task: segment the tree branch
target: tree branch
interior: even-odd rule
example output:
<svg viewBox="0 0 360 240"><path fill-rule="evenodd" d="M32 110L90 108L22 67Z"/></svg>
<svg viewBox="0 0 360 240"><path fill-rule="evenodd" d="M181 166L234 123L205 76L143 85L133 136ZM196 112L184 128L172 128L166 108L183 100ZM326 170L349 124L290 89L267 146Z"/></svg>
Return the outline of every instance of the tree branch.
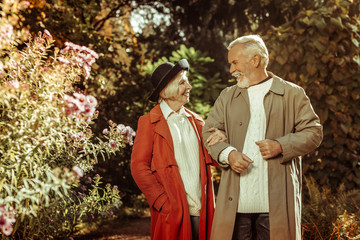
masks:
<svg viewBox="0 0 360 240"><path fill-rule="evenodd" d="M129 3L126 1L124 2L119 4L114 8L103 18L98 21L94 24L94 29L97 31L99 31L104 25L107 20L111 18L116 16L116 12L122 7L127 6L125 5Z"/></svg>

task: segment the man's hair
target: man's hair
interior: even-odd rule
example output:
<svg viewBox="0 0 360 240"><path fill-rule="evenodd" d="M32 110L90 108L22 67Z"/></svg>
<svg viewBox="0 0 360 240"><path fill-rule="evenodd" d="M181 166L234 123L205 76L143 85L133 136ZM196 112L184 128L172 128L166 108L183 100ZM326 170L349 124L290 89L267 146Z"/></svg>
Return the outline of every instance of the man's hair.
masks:
<svg viewBox="0 0 360 240"><path fill-rule="evenodd" d="M177 95L179 84L180 80L184 77L183 76L187 74L187 72L186 70L182 70L170 81L164 89L160 92L159 97L159 101L157 102L161 102L162 100L175 98Z"/></svg>
<svg viewBox="0 0 360 240"><path fill-rule="evenodd" d="M258 54L261 57L260 64L265 70L267 66L269 61L269 56L267 48L262 38L258 35L246 35L248 36L243 36L236 39L230 43L227 49L229 50L233 47L239 44L242 44L244 52L243 53L244 56L248 56L249 60L254 56Z"/></svg>

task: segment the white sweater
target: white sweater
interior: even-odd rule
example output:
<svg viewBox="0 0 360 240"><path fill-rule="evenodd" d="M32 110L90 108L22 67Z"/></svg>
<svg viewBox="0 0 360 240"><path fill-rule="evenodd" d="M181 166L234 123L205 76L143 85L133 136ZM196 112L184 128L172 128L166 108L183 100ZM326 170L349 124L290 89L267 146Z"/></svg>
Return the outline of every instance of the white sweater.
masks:
<svg viewBox="0 0 360 240"><path fill-rule="evenodd" d="M269 212L268 183L268 162L262 158L259 147L254 143L265 139L266 127L266 117L263 103L265 94L269 91L273 80L271 79L260 84L249 87L248 92L250 107L250 118L243 149L244 154L254 161L248 168L240 174L240 190L238 208L237 212L244 213L262 213ZM221 162L228 163L228 156L231 151L236 149L232 147L228 147L221 152L219 159Z"/></svg>
<svg viewBox="0 0 360 240"><path fill-rule="evenodd" d="M249 87L248 91L250 107L250 119L242 152L255 162L250 165L250 167L240 174L240 192L239 197L238 212L245 213L269 212L268 183L268 163L263 159L258 146L254 143L257 141L264 140L266 131L266 117L263 103L265 94L269 91L273 80L271 79L263 83Z"/></svg>

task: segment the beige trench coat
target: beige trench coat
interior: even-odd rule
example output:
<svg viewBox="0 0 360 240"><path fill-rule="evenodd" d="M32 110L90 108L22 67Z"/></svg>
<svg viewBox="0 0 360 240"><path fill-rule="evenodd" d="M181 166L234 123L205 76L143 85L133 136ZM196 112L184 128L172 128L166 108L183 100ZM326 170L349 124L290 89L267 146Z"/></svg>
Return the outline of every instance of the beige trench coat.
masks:
<svg viewBox="0 0 360 240"><path fill-rule="evenodd" d="M301 240L301 204L302 176L301 157L317 148L322 140L322 127L319 119L312 107L309 99L302 88L292 83L285 81L269 72L273 78L273 82L269 92L265 95L264 102L266 117L266 138L276 140L281 144L283 151L282 155L268 161L269 214L270 218L270 240ZM235 147L238 151L242 151L250 115L248 92L234 85L223 90L216 101L203 129L203 136L206 140L210 135L208 128L216 127L225 131L228 137L228 142L220 142L210 148L206 143L206 147L213 158L217 159L222 150L229 146ZM217 196L214 220L210 239L217 240L231 240L238 206L240 175L232 170L229 166L219 163L222 168L221 180Z"/></svg>

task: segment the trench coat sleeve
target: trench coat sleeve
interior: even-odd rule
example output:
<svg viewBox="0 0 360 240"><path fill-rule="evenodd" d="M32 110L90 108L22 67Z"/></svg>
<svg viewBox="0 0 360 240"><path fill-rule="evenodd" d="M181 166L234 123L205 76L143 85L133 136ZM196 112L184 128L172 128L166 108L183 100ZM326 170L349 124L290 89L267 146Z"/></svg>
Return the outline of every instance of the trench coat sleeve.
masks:
<svg viewBox="0 0 360 240"><path fill-rule="evenodd" d="M151 167L151 163L153 148L154 131L150 119L149 115L141 116L138 122L138 128L136 133L136 137L134 143L131 158L131 172L134 179L136 183L145 196L148 201L149 205L159 211L163 205L167 198L164 187L163 187L152 173Z"/></svg>
<svg viewBox="0 0 360 240"><path fill-rule="evenodd" d="M283 163L285 163L296 157L304 155L312 151L317 148L320 144L322 140L323 136L322 130L322 126L319 118L314 111L310 102L310 100L306 94L303 88L299 87L295 91L294 98L289 102L294 105L286 107L292 107L297 111L294 111L294 127L293 132L285 135L276 139L281 145L283 150L282 159L279 160Z"/></svg>
<svg viewBox="0 0 360 240"><path fill-rule="evenodd" d="M217 128L222 131L226 133L225 128L225 119L224 110L225 106L223 100L222 95L226 89L225 88L217 99L212 110L210 112L203 128L202 131L204 142L204 144L209 153L214 160L216 160L221 167L226 168L230 166L227 164L221 163L219 160L219 156L222 151L226 148L230 146L231 146L227 141L219 142L212 146L209 146L206 140L212 133L208 131L211 128Z"/></svg>

